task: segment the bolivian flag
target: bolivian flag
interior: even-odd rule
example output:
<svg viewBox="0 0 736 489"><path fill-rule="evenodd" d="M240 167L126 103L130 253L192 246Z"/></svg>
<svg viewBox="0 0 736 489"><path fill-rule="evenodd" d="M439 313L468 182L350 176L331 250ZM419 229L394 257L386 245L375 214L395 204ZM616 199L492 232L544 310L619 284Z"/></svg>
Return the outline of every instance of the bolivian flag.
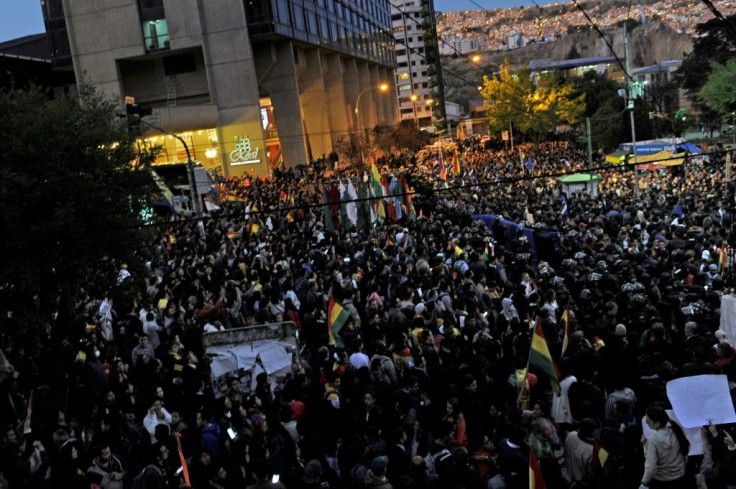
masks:
<svg viewBox="0 0 736 489"><path fill-rule="evenodd" d="M592 463L593 472L600 477L605 477L607 473L610 473L610 468L607 468L606 465L610 456L609 452L603 447L599 443L595 443L593 448Z"/></svg>
<svg viewBox="0 0 736 489"><path fill-rule="evenodd" d="M546 489L546 485L543 478L542 474L541 469L534 453L534 452L530 446L529 451L529 489Z"/></svg>
<svg viewBox="0 0 736 489"><path fill-rule="evenodd" d="M260 231L261 227L258 223L254 222L250 222L248 229L248 232L249 236L256 235L256 236L260 234Z"/></svg>
<svg viewBox="0 0 736 489"><path fill-rule="evenodd" d="M459 256L463 254L464 252L464 250L460 247L453 241L452 243L451 241L452 249L453 249L456 256Z"/></svg>
<svg viewBox="0 0 736 489"><path fill-rule="evenodd" d="M228 231L227 233L227 237L232 240L233 239L238 239L242 238L242 231L236 231L232 230L234 231Z"/></svg>
<svg viewBox="0 0 736 489"><path fill-rule="evenodd" d="M327 326L330 345L340 348L344 347L342 340L339 334L345 323L349 317L348 311L336 301L334 297L331 296L329 300L327 315Z"/></svg>
<svg viewBox="0 0 736 489"><path fill-rule="evenodd" d="M537 323L534 329L529 356L529 365L533 365L549 376L551 384L555 393L559 393L559 371L550 353L549 349L542 327L541 323Z"/></svg>
<svg viewBox="0 0 736 489"><path fill-rule="evenodd" d="M244 203L246 202L246 198L238 195L230 194L229 194L227 198L228 201L231 202Z"/></svg>
<svg viewBox="0 0 736 489"><path fill-rule="evenodd" d="M718 264L717 262L719 274L720 273L724 272L724 267L726 260L725 261L726 255L725 250L721 248L717 248L716 252L718 256Z"/></svg>

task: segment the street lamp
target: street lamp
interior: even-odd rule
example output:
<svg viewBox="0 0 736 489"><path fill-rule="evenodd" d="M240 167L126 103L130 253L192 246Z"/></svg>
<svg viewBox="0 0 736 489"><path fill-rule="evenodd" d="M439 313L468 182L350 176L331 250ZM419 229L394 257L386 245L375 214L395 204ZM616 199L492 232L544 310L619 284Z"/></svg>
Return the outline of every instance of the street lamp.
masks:
<svg viewBox="0 0 736 489"><path fill-rule="evenodd" d="M418 94L412 93L409 97L413 105L413 113L415 126L418 128L418 124L417 113L416 103L419 98Z"/></svg>
<svg viewBox="0 0 736 489"><path fill-rule="evenodd" d="M177 139L183 146L185 150L187 158L187 172L190 194L190 198L192 202L192 209L197 219L197 224L201 238L206 238L204 226L201 199L201 198L198 192L194 170L194 165L189 148L185 140L181 137L174 133L142 120L140 122L147 126Z"/></svg>
<svg viewBox="0 0 736 489"><path fill-rule="evenodd" d="M389 87L388 83L383 83L376 87L369 87L362 90L359 94L356 99L355 107L354 111L355 111L356 118L358 130L361 134L363 132L360 115L360 100L363 94L372 90L376 89L382 92L388 91Z"/></svg>

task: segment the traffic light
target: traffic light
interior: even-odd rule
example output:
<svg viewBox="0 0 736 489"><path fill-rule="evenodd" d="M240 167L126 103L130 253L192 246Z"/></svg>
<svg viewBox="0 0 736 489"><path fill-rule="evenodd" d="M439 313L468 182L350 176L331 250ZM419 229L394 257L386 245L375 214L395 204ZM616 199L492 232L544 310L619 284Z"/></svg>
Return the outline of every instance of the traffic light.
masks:
<svg viewBox="0 0 736 489"><path fill-rule="evenodd" d="M630 90L631 98L636 99L638 99L642 97L643 93L643 84L640 82L632 82L630 85Z"/></svg>
<svg viewBox="0 0 736 489"><path fill-rule="evenodd" d="M126 114L129 125L138 125L142 117L148 116L152 115L152 108L149 106L144 106L132 103L128 103L126 106Z"/></svg>

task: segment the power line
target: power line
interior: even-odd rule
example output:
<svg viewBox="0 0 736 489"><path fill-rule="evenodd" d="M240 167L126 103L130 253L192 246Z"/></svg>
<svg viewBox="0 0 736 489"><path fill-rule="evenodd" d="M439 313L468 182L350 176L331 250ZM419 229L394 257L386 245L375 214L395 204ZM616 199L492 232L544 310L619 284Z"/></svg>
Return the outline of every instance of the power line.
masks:
<svg viewBox="0 0 736 489"><path fill-rule="evenodd" d="M722 25L727 34L730 36L732 41L736 43L736 30L732 24L722 14L713 4L710 0L702 0L703 3L709 8L716 18Z"/></svg>

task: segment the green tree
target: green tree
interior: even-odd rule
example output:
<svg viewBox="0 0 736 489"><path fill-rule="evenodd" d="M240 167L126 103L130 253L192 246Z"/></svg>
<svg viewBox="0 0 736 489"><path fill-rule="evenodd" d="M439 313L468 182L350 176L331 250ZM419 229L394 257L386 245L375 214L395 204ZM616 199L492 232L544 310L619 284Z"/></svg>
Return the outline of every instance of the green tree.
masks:
<svg viewBox="0 0 736 489"><path fill-rule="evenodd" d="M542 76L537 82L536 87L532 87L532 92L527 95L525 102L525 109L519 127L522 131L530 136L537 142L544 136L562 124L576 124L580 119L585 109L585 94L575 95L575 87L569 83L559 83L550 77Z"/></svg>
<svg viewBox="0 0 736 489"><path fill-rule="evenodd" d="M541 76L535 83L527 69L512 74L508 60L505 60L497 77L485 77L481 93L485 101L484 106L488 112L491 128L495 130L504 130L510 126L516 128L537 141L560 124L573 124L579 121L585 109L585 94L576 94L573 84L559 83L551 77Z"/></svg>
<svg viewBox="0 0 736 489"><path fill-rule="evenodd" d="M624 101L620 99L610 99L604 104L599 106L597 110L591 117L591 126L592 144L593 148L601 148L604 152L608 153L616 149L619 143L630 140L630 133L627 137L624 121L624 117L629 117L623 110Z"/></svg>
<svg viewBox="0 0 736 489"><path fill-rule="evenodd" d="M701 123L707 126L711 132L720 125L721 121L719 113L711 108L699 95L700 90L705 84L714 62L718 64L725 64L736 52L736 40L732 39L722 23L717 19L713 19L707 22L700 24L696 27L696 34L693 39L693 49L685 58L681 66L676 73L677 80L686 91L700 117ZM726 21L734 25L736 21L736 16L727 16Z"/></svg>
<svg viewBox="0 0 736 489"><path fill-rule="evenodd" d="M89 270L104 260L135 260L134 255L147 241L141 218L142 212L152 207L156 190L150 171L143 162L152 160L154 151L137 148L135 136L116 115L117 105L88 87L80 87L81 102L67 98L52 101L38 88L0 91L0 145L3 149L0 170L0 205L3 209L1 219L4 236L0 243L0 324L5 328L12 319L14 330L8 334L26 333L31 342L40 331L39 325L56 313L62 314L71 308L71 298L81 290L93 287L98 274L90 274Z"/></svg>
<svg viewBox="0 0 736 489"><path fill-rule="evenodd" d="M704 101L711 110L724 114L730 114L736 107L736 59L730 59L724 64L720 64L715 62L711 63L711 70L706 82L698 93L699 97Z"/></svg>
<svg viewBox="0 0 736 489"><path fill-rule="evenodd" d="M364 153L368 148L364 137L358 132L351 132L339 138L334 145L334 150L340 155L342 160L346 160L352 163L360 161L361 153Z"/></svg>
<svg viewBox="0 0 736 489"><path fill-rule="evenodd" d="M526 98L531 92L531 81L527 73L512 73L509 62L507 58L501 66L500 72L495 76L484 76L480 93L484 100L484 107L489 118L489 126L491 130L496 132L505 130L520 123L524 114Z"/></svg>
<svg viewBox="0 0 736 489"><path fill-rule="evenodd" d="M618 90L621 86L616 81L594 71L588 71L581 77L577 77L573 79L577 92L585 95L585 99L586 107L582 117L592 117L598 110L602 106L609 103L610 99L618 101L622 99L618 94Z"/></svg>

